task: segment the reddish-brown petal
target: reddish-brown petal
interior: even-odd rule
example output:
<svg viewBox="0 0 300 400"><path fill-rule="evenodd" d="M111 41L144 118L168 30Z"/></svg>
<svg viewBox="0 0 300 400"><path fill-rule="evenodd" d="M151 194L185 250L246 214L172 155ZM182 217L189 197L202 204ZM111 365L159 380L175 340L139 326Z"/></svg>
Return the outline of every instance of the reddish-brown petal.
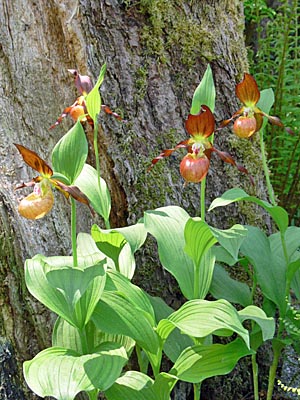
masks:
<svg viewBox="0 0 300 400"><path fill-rule="evenodd" d="M255 113L254 116L256 120L256 128L255 132L257 132L261 129L263 122L263 116L261 114Z"/></svg>
<svg viewBox="0 0 300 400"><path fill-rule="evenodd" d="M156 157L151 161L151 165L148 167L147 171L150 171L153 166L160 160L171 155L173 152L180 148L184 148L189 146L191 143L191 139L187 139L187 140L181 142L177 144L174 148L170 149L163 150L160 154L160 155Z"/></svg>
<svg viewBox="0 0 300 400"><path fill-rule="evenodd" d="M202 111L196 115L189 114L189 115L185 123L185 127L188 133L193 136L201 136L205 138L209 137L214 131L215 125L215 120L210 108L202 104L201 109Z"/></svg>
<svg viewBox="0 0 300 400"><path fill-rule="evenodd" d="M25 147L19 144L14 143L16 144L15 145L19 151L22 156L25 163L38 172L44 176L45 176L49 177L53 175L53 172L49 165L33 151L32 151Z"/></svg>
<svg viewBox="0 0 300 400"><path fill-rule="evenodd" d="M236 87L236 94L240 101L248 107L252 107L258 102L260 97L260 93L256 82L252 75L246 73L245 72L243 81L237 84Z"/></svg>
<svg viewBox="0 0 300 400"><path fill-rule="evenodd" d="M210 150L216 152L221 159L225 162L230 164L236 167L239 171L244 173L248 175L250 180L253 185L254 183L254 181L252 176L250 175L249 174L247 169L243 166L239 164L237 164L233 158L229 153L225 152L223 152L214 147Z"/></svg>
<svg viewBox="0 0 300 400"><path fill-rule="evenodd" d="M220 123L220 125L215 131L221 130L221 129L225 127L235 118L241 115L243 111L243 107L238 110L238 111L233 114L231 118L224 120Z"/></svg>
<svg viewBox="0 0 300 400"><path fill-rule="evenodd" d="M65 108L62 113L58 118L55 123L51 125L49 129L53 129L54 128L62 122L63 118L65 118L70 112L73 106L72 106Z"/></svg>

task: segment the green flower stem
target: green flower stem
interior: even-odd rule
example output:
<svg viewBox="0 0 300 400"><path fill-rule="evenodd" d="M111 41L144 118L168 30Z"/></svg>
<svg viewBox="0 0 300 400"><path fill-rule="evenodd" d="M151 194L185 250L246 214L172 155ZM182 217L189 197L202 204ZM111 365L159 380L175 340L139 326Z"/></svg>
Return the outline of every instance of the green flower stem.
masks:
<svg viewBox="0 0 300 400"><path fill-rule="evenodd" d="M99 191L100 193L100 163L99 159L98 142L98 122L97 117L98 117L97 115L94 121L94 129L93 144L95 156L96 164L97 175L98 181L98 185ZM105 220L105 225L106 229L110 229L110 224L109 220Z"/></svg>
<svg viewBox="0 0 300 400"><path fill-rule="evenodd" d="M276 376L276 373L282 349L284 348L284 345L279 341L275 339L273 341L273 360L271 366L270 366L268 383L267 396L267 400L272 400L273 393L275 380Z"/></svg>
<svg viewBox="0 0 300 400"><path fill-rule="evenodd" d="M73 266L74 268L78 267L77 249L76 236L76 203L74 199L72 197L71 199L71 234L72 246L73 262Z"/></svg>
<svg viewBox="0 0 300 400"><path fill-rule="evenodd" d="M195 383L193 384L194 394L194 400L200 400L201 392L201 382L197 383Z"/></svg>
<svg viewBox="0 0 300 400"><path fill-rule="evenodd" d="M258 379L258 365L256 360L256 356L255 354L251 356L252 368L253 381L254 393L254 400L259 400L259 396Z"/></svg>
<svg viewBox="0 0 300 400"><path fill-rule="evenodd" d="M206 211L205 204L206 186L206 178L205 178L201 181L200 186L200 216L202 221L205 221L205 215Z"/></svg>
<svg viewBox="0 0 300 400"><path fill-rule="evenodd" d="M266 157L264 141L263 136L263 131L262 128L259 132L260 138L260 145L262 157L263 167L265 177L266 181L267 187L268 192L271 203L273 206L276 205L276 201L274 195L273 189L270 180L270 176L267 161Z"/></svg>
<svg viewBox="0 0 300 400"><path fill-rule="evenodd" d="M200 283L200 270L199 272L200 266L196 267L198 266L194 263L194 295L194 299L196 299L198 298Z"/></svg>
<svg viewBox="0 0 300 400"><path fill-rule="evenodd" d="M79 331L81 342L82 350L83 354L88 354L89 352L89 348L87 336L85 327L80 330Z"/></svg>
<svg viewBox="0 0 300 400"><path fill-rule="evenodd" d="M98 391L99 390L95 389L92 391L88 392L88 394L89 400L97 400L98 398Z"/></svg>

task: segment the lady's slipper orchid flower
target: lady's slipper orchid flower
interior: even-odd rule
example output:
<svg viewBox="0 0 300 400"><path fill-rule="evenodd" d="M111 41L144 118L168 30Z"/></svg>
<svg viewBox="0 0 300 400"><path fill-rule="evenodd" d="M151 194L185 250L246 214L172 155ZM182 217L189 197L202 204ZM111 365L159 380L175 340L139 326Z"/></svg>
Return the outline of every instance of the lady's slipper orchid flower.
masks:
<svg viewBox="0 0 300 400"><path fill-rule="evenodd" d="M189 114L185 124L186 131L190 134L190 138L177 144L173 149L166 149L158 156L152 160L152 164L148 170L149 170L160 160L165 157L170 156L176 149L186 147L189 152L182 160L180 164L180 172L185 181L194 183L201 182L205 177L208 171L212 152L216 152L217 154L223 161L235 166L242 172L247 173L249 172L242 166L238 165L228 153L220 151L211 143L210 138L214 131L215 127L215 120L210 108L202 104L200 113L196 115Z"/></svg>
<svg viewBox="0 0 300 400"><path fill-rule="evenodd" d="M270 122L281 127L284 126L278 117L266 115L259 107L258 109L257 104L260 98L260 92L253 76L247 73L245 73L242 81L236 85L236 94L238 98L244 105L229 119L222 122L220 127L222 128L229 124L234 119L233 131L238 137L245 138L249 138L256 132L260 130L263 122L263 117L267 117ZM286 128L289 133L291 133L291 129Z"/></svg>
<svg viewBox="0 0 300 400"><path fill-rule="evenodd" d="M94 123L92 119L88 114L85 99L87 95L93 88L93 86L90 78L87 76L80 75L77 70L70 69L68 70L74 77L74 82L76 87L81 94L75 101L71 106L65 108L62 113L58 118L56 122L52 125L51 125L49 129L52 129L61 123L63 119L68 115L72 118L74 122L77 122L78 118L81 117L81 123L86 121L93 127ZM113 116L120 121L124 121L121 116L114 112L106 105L101 105L101 109L108 114Z"/></svg>
<svg viewBox="0 0 300 400"><path fill-rule="evenodd" d="M49 180L45 177L41 182L35 183L33 192L21 200L18 207L19 214L28 219L38 219L43 217L52 209L54 202L54 198L51 186Z"/></svg>
<svg viewBox="0 0 300 400"><path fill-rule="evenodd" d="M29 183L23 183L16 188L17 189L34 186L33 192L23 199L20 203L18 209L21 215L29 219L36 219L41 218L49 212L52 208L54 201L51 185L53 186L62 192L66 198L72 197L78 201L89 206L89 199L82 193L78 187L71 185L67 185L55 178L53 178L53 172L50 166L34 152L19 144L15 144L26 164L28 165L36 171L40 173L40 175L34 178Z"/></svg>

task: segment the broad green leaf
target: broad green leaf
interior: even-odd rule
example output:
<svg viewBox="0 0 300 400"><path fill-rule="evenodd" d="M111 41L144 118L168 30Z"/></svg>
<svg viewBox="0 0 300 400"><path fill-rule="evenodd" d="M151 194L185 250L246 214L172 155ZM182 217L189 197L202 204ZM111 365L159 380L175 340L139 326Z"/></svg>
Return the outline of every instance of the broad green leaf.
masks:
<svg viewBox="0 0 300 400"><path fill-rule="evenodd" d="M97 225L93 225L91 232L94 239L99 250L112 260L113 260L113 265L109 264L115 269L120 272L125 276L130 279L133 277L136 265L134 255L134 251L142 245L146 237L146 232L142 224L136 224L141 226L135 226L124 228L106 230L100 229ZM123 233L131 240L131 244L127 242L127 240Z"/></svg>
<svg viewBox="0 0 300 400"><path fill-rule="evenodd" d="M84 339L87 342L89 353L97 352L99 348L103 343L110 342L116 343L124 347L129 357L130 356L135 345L135 341L130 338L122 335L104 333L97 329L93 323L90 320L89 323L85 326L83 331ZM82 339L80 335L80 331L59 316L56 321L52 335L52 345L54 346L67 348L76 351L79 355L86 354L86 348L84 352L82 345Z"/></svg>
<svg viewBox="0 0 300 400"><path fill-rule="evenodd" d="M300 246L300 228L295 226L289 226L284 234L284 238L287 254L289 261L294 261L293 256ZM281 259L281 260L285 260L285 257L283 251L281 238L280 233L276 233L271 235L269 239L272 253L277 257ZM295 257L298 258L298 256Z"/></svg>
<svg viewBox="0 0 300 400"><path fill-rule="evenodd" d="M104 391L113 384L120 374L123 366L127 360L126 351L121 347L107 342L98 353L89 354L80 356L74 351L60 347L52 347L44 350L31 360L24 362L23 367L24 376L29 387L38 395L42 397L51 396L59 400L73 400L77 393L81 391L89 391L98 388Z"/></svg>
<svg viewBox="0 0 300 400"><path fill-rule="evenodd" d="M273 253L274 250L271 249L270 242L266 235L258 228L247 225L248 233L247 239L243 243L241 247L241 252L249 261L253 265L258 283L262 290L263 294L271 300L283 311L286 307L285 302L286 271L286 267L282 260L277 258Z"/></svg>
<svg viewBox="0 0 300 400"><path fill-rule="evenodd" d="M218 375L224 375L232 371L240 358L255 353L240 339L238 338L231 343L224 345L220 344L204 345L196 345L185 349L176 361L170 373L177 377L181 380L192 383L198 383L210 377Z"/></svg>
<svg viewBox="0 0 300 400"><path fill-rule="evenodd" d="M237 263L238 259L238 255L240 247L243 242L247 236L247 229L241 225L237 224L226 230L217 229L217 228L210 227L212 233L215 237L218 242L229 254Z"/></svg>
<svg viewBox="0 0 300 400"><path fill-rule="evenodd" d="M155 323L155 317L153 308L148 295L139 287L131 283L129 279L122 275L122 274L115 271L108 271L105 289L107 291L115 291L127 298L131 302L134 307L138 307L146 313L151 320L151 323L154 327Z"/></svg>
<svg viewBox="0 0 300 400"><path fill-rule="evenodd" d="M186 334L198 338L203 338L213 333L218 334L218 330L227 330L232 333L234 332L241 336L245 343L249 348L249 337L248 332L242 325L240 321L239 316L236 310L230 303L225 300L209 301L200 299L187 301L179 310L177 310L166 319L160 321L157 328L157 332L162 339L166 339L171 332L176 327Z"/></svg>
<svg viewBox="0 0 300 400"><path fill-rule="evenodd" d="M196 266L199 266L202 256L218 241L212 233L210 228L207 223L203 221L190 218L185 225L184 234L186 245L184 249L185 251L190 257L194 262Z"/></svg>
<svg viewBox="0 0 300 400"><path fill-rule="evenodd" d="M100 357L90 357L85 361L84 365L84 369L87 375L91 381L94 387L102 391L107 390L115 381L120 375L125 364L128 360L127 354L123 346L116 343L109 342L105 342L100 345L98 350L96 354L100 354Z"/></svg>
<svg viewBox="0 0 300 400"><path fill-rule="evenodd" d="M205 73L200 83L196 89L194 93L190 113L195 115L199 113L202 105L208 106L212 112L214 112L215 104L215 100L216 94L214 82L210 65L208 65Z"/></svg>
<svg viewBox="0 0 300 400"><path fill-rule="evenodd" d="M121 293L115 292L107 292L105 291L100 301L96 307L93 315L92 320L97 328L104 332L115 334L120 334L131 337L133 339L139 344L139 346L155 355L159 346L159 340L157 335L153 328L151 318L145 311L138 307L135 307L132 302Z"/></svg>
<svg viewBox="0 0 300 400"><path fill-rule="evenodd" d="M106 277L104 267L105 261L102 256L93 255L89 257L78 258L79 268L72 268L72 257L46 257L38 255L33 258L25 262L25 279L28 290L37 299L51 310L67 320L70 324L82 328L84 324L88 322L91 314L103 291Z"/></svg>
<svg viewBox="0 0 300 400"><path fill-rule="evenodd" d="M119 257L122 250L127 243L123 235L115 231L102 231L97 225L93 225L91 230L91 234L99 250L103 253L108 257L112 259L115 265L116 270L118 271L120 270L119 265Z"/></svg>
<svg viewBox="0 0 300 400"><path fill-rule="evenodd" d="M273 90L270 87L269 89L265 89L260 92L260 98L257 104L257 107L263 111L264 113L269 114L272 106L273 106L275 99ZM267 118L264 118L263 123L263 128L265 127L268 121Z"/></svg>
<svg viewBox="0 0 300 400"><path fill-rule="evenodd" d="M52 152L52 163L55 173L59 173L65 176L69 180L71 184L74 184L75 179L78 177L82 170L88 155L88 146L86 137L82 126L79 120L57 143L54 148Z"/></svg>
<svg viewBox="0 0 300 400"><path fill-rule="evenodd" d="M104 64L101 69L100 72L98 79L95 85L91 91L90 91L86 97L86 104L88 113L93 120L94 122L96 119L98 114L99 114L101 106L101 99L99 91L99 89L104 79L104 77L106 70L106 64Z"/></svg>
<svg viewBox="0 0 300 400"><path fill-rule="evenodd" d="M93 254L96 254L105 258L105 255L99 251L98 247L97 247L95 242L90 234L82 232L80 232L77 236L77 253L78 257L88 257Z"/></svg>
<svg viewBox="0 0 300 400"><path fill-rule="evenodd" d="M144 224L147 231L154 236L158 244L158 249L160 261L163 267L175 277L184 296L188 299L194 298L194 268L192 260L184 251L185 246L184 231L185 225L190 217L182 208L175 206L168 206L145 212L144 219Z"/></svg>
<svg viewBox="0 0 300 400"><path fill-rule="evenodd" d="M225 206L234 202L240 201L244 200L245 201L253 202L259 205L265 209L271 216L277 225L279 229L284 234L288 226L288 215L286 211L282 207L278 206L273 206L267 202L259 199L253 196L250 196L245 192L242 189L236 188L227 191L220 197L215 199L211 204L208 211L212 211L214 208L219 207Z"/></svg>
<svg viewBox="0 0 300 400"><path fill-rule="evenodd" d="M52 335L52 346L57 347L61 347L69 349L74 351L81 355L84 353L83 351L81 339L79 331L77 328L70 324L64 319L60 317L58 317L55 323Z"/></svg>
<svg viewBox="0 0 300 400"><path fill-rule="evenodd" d="M240 304L245 307L252 303L251 294L250 288L245 283L232 279L224 268L217 264L216 264L214 269L214 273L213 278L209 292L217 299L224 299L232 303Z"/></svg>
<svg viewBox="0 0 300 400"><path fill-rule="evenodd" d="M104 179L100 177L100 188L98 182L98 175L96 170L91 166L85 163L80 174L77 178L74 183L88 198L93 209L106 221L109 219L111 208L111 199L109 191L106 183Z"/></svg>
<svg viewBox="0 0 300 400"><path fill-rule="evenodd" d="M184 250L194 262L194 298L205 298L210 287L213 274L215 259L214 255L210 250L211 248L217 241L211 231L210 227L204 222L200 220L189 219L186 223L184 233L186 245Z"/></svg>
<svg viewBox="0 0 300 400"><path fill-rule="evenodd" d="M194 343L190 337L180 332L176 327L169 335L164 343L163 348L164 352L171 361L175 362L184 349L188 347L193 345ZM156 322L158 323L161 319L165 319L175 311L165 303L161 298L157 297L153 297L149 296L152 305L155 313Z"/></svg>
<svg viewBox="0 0 300 400"><path fill-rule="evenodd" d="M253 305L248 306L242 310L238 311L241 321L242 322L249 319L255 321L259 326L262 332L263 340L265 341L273 338L275 333L275 321L273 318L269 317L266 316L265 312L261 309Z"/></svg>
<svg viewBox="0 0 300 400"><path fill-rule="evenodd" d="M216 258L216 260L229 266L232 266L236 264L239 259L237 260L230 255L222 246L214 246L212 250Z"/></svg>
<svg viewBox="0 0 300 400"><path fill-rule="evenodd" d="M170 393L173 387L176 382L176 378L166 373L160 373L154 382L149 376L137 371L129 371L119 378L105 394L108 400L170 400Z"/></svg>
<svg viewBox="0 0 300 400"><path fill-rule="evenodd" d="M114 231L118 232L122 235L123 235L127 242L129 243L132 253L134 253L143 245L145 241L147 236L147 232L142 221L138 221L136 224L124 227L118 228L113 228L112 231Z"/></svg>
<svg viewBox="0 0 300 400"><path fill-rule="evenodd" d="M298 269L294 274L291 283L291 287L293 290L298 300L300 300L300 270Z"/></svg>

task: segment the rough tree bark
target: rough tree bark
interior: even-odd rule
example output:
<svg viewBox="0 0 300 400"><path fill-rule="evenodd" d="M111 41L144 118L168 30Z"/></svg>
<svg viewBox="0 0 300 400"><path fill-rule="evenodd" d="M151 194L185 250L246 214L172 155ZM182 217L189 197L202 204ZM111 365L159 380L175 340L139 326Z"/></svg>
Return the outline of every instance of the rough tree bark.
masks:
<svg viewBox="0 0 300 400"><path fill-rule="evenodd" d="M53 131L47 130L65 106L72 104L76 95L68 68L77 68L80 72L96 78L103 63L107 62L108 70L101 91L104 103L120 113L128 120L128 124L120 124L109 116L102 115L100 123L101 149L101 169L111 191L113 208L111 218L112 226L122 226L136 222L143 214L143 210L170 204L184 206L191 215L196 215L199 207L199 189L194 185L184 186L178 170L180 154L158 164L150 175L146 171L150 162L162 149L171 147L185 137L183 122L189 111L192 95L209 62L213 70L217 92L216 117L218 121L231 115L238 107L234 94L235 83L241 79L247 65L243 34L243 17L242 2L235 0L123 0L0 0L0 269L0 399L33 399L22 380L21 363L49 344L54 317L30 296L24 284L23 265L25 259L39 252L49 255L70 253L69 210L65 201L57 201L52 213L42 220L30 222L21 218L17 212L18 200L25 194L14 191L16 184L33 178L32 172L23 163L12 143L20 143L34 150L47 161L55 144L71 125L67 121ZM225 131L216 136L216 146L228 151L247 167L255 178L256 186L250 189L248 178L214 158L208 176L207 202L237 184L264 198L265 192L257 143L239 141ZM136 281L152 294L160 294L171 304L176 305L180 300L172 279L158 267L155 251L150 242L140 254ZM228 228L234 221L245 222L261 221L258 213L249 208L240 209L229 207L209 217L212 224ZM85 208L80 208L78 230L88 232L93 221ZM224 393L218 394L219 386L207 396L211 399L224 399ZM233 387L226 398L238 398L237 389ZM8 366L15 369L9 382L5 373ZM189 395L180 390L176 398L187 399Z"/></svg>

